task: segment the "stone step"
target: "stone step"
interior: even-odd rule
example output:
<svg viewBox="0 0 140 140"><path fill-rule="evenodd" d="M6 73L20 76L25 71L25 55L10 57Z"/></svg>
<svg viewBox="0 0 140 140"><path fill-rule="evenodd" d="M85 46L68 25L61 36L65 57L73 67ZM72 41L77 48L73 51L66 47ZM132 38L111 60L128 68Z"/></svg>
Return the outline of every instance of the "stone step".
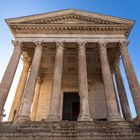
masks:
<svg viewBox="0 0 140 140"><path fill-rule="evenodd" d="M21 125L14 125L11 123L3 123L0 127L0 140L93 140L121 140L139 140L140 138L140 128L136 126L135 125L134 123L118 122L111 122L113 123L107 122L58 122L53 123L55 122L50 123L42 122L33 122L33 123Z"/></svg>

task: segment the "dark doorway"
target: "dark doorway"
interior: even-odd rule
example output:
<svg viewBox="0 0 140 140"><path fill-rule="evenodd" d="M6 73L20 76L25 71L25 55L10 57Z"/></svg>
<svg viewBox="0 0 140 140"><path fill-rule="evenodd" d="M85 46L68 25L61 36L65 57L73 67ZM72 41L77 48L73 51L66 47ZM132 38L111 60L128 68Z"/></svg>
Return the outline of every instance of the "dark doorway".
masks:
<svg viewBox="0 0 140 140"><path fill-rule="evenodd" d="M62 119L65 120L72 121L76 121L78 118L80 107L80 98L77 92L66 92L64 93L63 104L63 115Z"/></svg>

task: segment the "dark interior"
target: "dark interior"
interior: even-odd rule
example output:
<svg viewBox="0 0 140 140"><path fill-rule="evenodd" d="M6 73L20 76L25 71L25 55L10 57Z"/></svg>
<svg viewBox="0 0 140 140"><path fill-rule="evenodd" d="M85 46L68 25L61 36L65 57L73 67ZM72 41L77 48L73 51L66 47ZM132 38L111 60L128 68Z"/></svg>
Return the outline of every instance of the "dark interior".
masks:
<svg viewBox="0 0 140 140"><path fill-rule="evenodd" d="M62 118L65 122L66 120L69 121L77 121L79 113L80 107L80 98L78 92L66 92L64 93L63 104L63 116Z"/></svg>

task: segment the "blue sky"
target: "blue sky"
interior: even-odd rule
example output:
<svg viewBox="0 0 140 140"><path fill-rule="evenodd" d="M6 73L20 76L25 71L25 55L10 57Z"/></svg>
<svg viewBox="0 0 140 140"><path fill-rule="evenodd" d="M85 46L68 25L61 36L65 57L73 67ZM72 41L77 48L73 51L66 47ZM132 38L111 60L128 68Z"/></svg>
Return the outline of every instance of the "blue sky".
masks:
<svg viewBox="0 0 140 140"><path fill-rule="evenodd" d="M13 47L10 41L14 38L13 37L9 29L4 20L4 19L9 18L29 15L42 13L71 8L85 10L103 14L132 19L136 21L135 25L129 37L130 42L129 49L129 53L133 63L139 82L140 80L140 28L140 0L19 0L1 0L0 3L0 81L2 77L12 53ZM19 75L21 71L22 62L21 62L18 68L10 93L8 100L5 107L6 111L6 114L8 114L12 101L18 80ZM132 105L131 110L134 117L135 113L134 109L127 82L125 74L123 76L128 96L129 96L129 103ZM124 69L123 68L121 64L121 69L123 73L124 73Z"/></svg>

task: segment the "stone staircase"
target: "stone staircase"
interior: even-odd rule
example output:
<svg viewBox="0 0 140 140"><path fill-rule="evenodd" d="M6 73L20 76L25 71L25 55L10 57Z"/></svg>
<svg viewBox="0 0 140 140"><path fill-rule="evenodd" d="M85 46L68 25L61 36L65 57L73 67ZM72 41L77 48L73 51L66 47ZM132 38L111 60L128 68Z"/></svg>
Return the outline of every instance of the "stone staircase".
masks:
<svg viewBox="0 0 140 140"><path fill-rule="evenodd" d="M89 122L47 122L43 121L41 122L33 122L25 124L20 125L16 125L9 122L4 123L0 124L0 140L140 140L140 127L138 127L132 122L127 122L123 121L119 122L97 121Z"/></svg>

